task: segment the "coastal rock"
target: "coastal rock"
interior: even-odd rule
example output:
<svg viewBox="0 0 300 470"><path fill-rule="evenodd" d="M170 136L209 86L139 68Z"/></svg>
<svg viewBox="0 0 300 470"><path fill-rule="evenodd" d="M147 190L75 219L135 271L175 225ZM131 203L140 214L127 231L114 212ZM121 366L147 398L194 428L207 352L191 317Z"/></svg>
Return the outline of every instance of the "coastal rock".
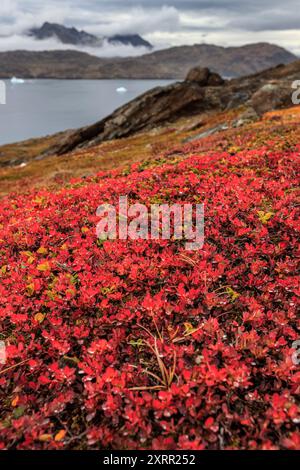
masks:
<svg viewBox="0 0 300 470"><path fill-rule="evenodd" d="M242 114L235 124L238 128L268 111L292 106L291 93L292 82L300 75L300 60L292 64L275 68L250 76L226 81L208 69L196 67L191 70L184 82L180 82L164 87L158 87L147 92L118 109L111 115L93 125L71 132L65 133L65 137L58 146L48 149L47 154L56 154L60 155L81 148L90 147L104 141L126 137L142 131L147 131L174 122L183 117L190 117L207 112L218 112L230 109L241 109ZM247 112L243 117L246 108Z"/></svg>
<svg viewBox="0 0 300 470"><path fill-rule="evenodd" d="M186 80L188 82L195 82L199 84L197 85L204 86L220 86L224 84L224 80L219 74L212 72L207 68L203 68L198 66L191 69L187 75Z"/></svg>
<svg viewBox="0 0 300 470"><path fill-rule="evenodd" d="M148 130L168 122L173 122L181 117L189 115L193 115L222 105L220 101L214 102L205 88L196 83L183 82L170 85L166 87L158 87L146 93L115 111L112 115L101 121L91 126L76 131L64 141L60 147L50 150L58 154L63 154L72 150L78 147L91 146L106 140L110 140L128 136L143 130Z"/></svg>

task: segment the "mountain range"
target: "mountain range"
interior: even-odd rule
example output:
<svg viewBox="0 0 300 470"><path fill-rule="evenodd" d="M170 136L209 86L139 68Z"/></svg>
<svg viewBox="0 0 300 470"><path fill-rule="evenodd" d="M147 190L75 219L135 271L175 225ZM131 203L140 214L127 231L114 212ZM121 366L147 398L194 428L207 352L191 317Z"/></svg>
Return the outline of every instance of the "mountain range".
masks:
<svg viewBox="0 0 300 470"><path fill-rule="evenodd" d="M225 47L203 44L188 46L173 47L168 49L155 51L138 57L116 58L100 58L77 50L33 51L16 51L0 52L0 78L10 78L14 76L25 78L81 79L183 79L191 68L195 66L207 67L225 77L238 77L252 74L282 64L288 64L298 59L292 53L278 46L266 43L259 43L238 47ZM85 34L81 34L82 40L89 41Z"/></svg>
<svg viewBox="0 0 300 470"><path fill-rule="evenodd" d="M55 38L63 44L81 46L102 47L103 43L105 40L110 43L128 45L135 47L144 47L151 50L154 46L137 34L133 34L123 35L119 34L112 36L104 37L106 36L99 37L83 30L79 30L74 27L68 27L55 23L46 22L39 28L32 28L26 33L30 36L38 40L44 40L52 38Z"/></svg>

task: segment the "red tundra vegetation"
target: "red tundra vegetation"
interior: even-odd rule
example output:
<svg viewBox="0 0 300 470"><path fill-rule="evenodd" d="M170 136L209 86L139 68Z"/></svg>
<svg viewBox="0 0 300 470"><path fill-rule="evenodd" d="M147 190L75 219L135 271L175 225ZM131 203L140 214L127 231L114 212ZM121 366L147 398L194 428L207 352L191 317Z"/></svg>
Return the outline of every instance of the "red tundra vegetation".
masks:
<svg viewBox="0 0 300 470"><path fill-rule="evenodd" d="M46 189L33 190L25 195L9 195L0 202L0 339L6 343L7 361L0 368L0 449L300 449L299 412L300 370L293 360L293 343L299 339L297 256L299 252L299 171L300 141L287 143L292 131L282 125L265 140L263 123L249 134L235 132L234 145L224 151L216 136L178 147L174 153L124 169L101 173L83 180L75 180L54 192ZM133 203L205 203L205 244L202 250L187 253L184 241L98 241L96 235L96 208L103 203L117 204L119 196L125 196Z"/></svg>

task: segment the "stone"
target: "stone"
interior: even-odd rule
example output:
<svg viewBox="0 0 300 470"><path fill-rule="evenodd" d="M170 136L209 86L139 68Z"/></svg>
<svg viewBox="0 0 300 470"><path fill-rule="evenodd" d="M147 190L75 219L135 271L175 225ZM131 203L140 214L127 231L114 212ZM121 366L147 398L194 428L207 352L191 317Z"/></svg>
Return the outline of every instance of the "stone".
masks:
<svg viewBox="0 0 300 470"><path fill-rule="evenodd" d="M259 118L258 114L256 112L253 108L249 107L243 112L239 115L237 119L233 122L232 127L234 128L243 127L243 126L254 122L258 120Z"/></svg>
<svg viewBox="0 0 300 470"><path fill-rule="evenodd" d="M262 115L267 112L276 109L292 106L292 101L291 97L292 93L290 83L271 82L264 85L257 90L252 96L249 103L258 115Z"/></svg>
<svg viewBox="0 0 300 470"><path fill-rule="evenodd" d="M186 80L188 82L196 82L198 85L203 86L220 86L224 84L224 81L220 75L216 73L212 72L207 68L198 67L194 67L196 68L191 69L187 75Z"/></svg>
<svg viewBox="0 0 300 470"><path fill-rule="evenodd" d="M216 133L229 129L229 127L227 123L224 123L207 130L207 131L201 133L188 138L184 140L184 143L187 143L202 139L210 136L215 134Z"/></svg>

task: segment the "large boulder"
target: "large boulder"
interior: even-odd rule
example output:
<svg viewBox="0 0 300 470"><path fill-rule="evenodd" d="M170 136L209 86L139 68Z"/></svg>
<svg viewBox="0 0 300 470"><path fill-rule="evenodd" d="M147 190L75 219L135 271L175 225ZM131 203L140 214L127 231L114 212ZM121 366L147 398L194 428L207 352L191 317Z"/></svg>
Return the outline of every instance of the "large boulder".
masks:
<svg viewBox="0 0 300 470"><path fill-rule="evenodd" d="M250 100L249 104L255 111L258 115L262 115L267 112L276 109L292 106L292 94L291 83L289 82L270 81L258 89L252 96Z"/></svg>
<svg viewBox="0 0 300 470"><path fill-rule="evenodd" d="M224 81L221 76L216 73L212 72L207 68L203 68L199 66L192 68L187 75L186 80L188 82L195 82L199 85L204 87L207 86L220 86L224 84Z"/></svg>

